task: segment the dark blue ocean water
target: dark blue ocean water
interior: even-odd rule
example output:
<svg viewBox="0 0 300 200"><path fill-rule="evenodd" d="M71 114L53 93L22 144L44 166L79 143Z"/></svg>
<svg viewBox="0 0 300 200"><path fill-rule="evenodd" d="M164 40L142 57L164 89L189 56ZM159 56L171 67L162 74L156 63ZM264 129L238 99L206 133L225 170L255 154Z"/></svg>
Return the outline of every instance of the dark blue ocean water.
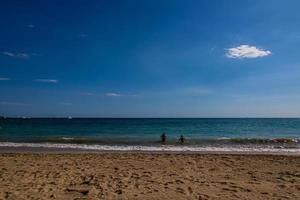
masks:
<svg viewBox="0 0 300 200"><path fill-rule="evenodd" d="M164 131L167 135L167 141L166 145L178 145L178 136L183 135L186 139L185 146L216 147L232 146L245 147L253 146L279 148L287 148L300 149L298 141L300 138L300 119L281 118L267 119L250 118L224 119L206 119L202 118L198 119L122 119L96 118L75 118L71 119L61 118L38 118L32 119L8 118L6 119L0 119L0 143L44 143L67 144L104 145L131 145L154 146L160 146L160 136Z"/></svg>

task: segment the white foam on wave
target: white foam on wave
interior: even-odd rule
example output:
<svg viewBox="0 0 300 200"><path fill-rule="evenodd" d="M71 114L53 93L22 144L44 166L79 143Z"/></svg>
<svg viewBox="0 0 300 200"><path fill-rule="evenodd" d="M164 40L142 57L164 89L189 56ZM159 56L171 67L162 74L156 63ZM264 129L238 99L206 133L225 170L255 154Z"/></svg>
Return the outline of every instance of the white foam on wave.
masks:
<svg viewBox="0 0 300 200"><path fill-rule="evenodd" d="M74 140L74 138L72 137L62 137L63 140Z"/></svg>
<svg viewBox="0 0 300 200"><path fill-rule="evenodd" d="M225 147L217 147L209 146L205 147L195 146L174 146L170 145L156 146L130 145L98 145L76 144L69 144L47 143L22 143L4 142L0 142L0 147L12 147L35 148L39 148L62 149L86 150L107 151L143 151L148 152L146 151L155 152L222 152L227 153L225 152L250 153L277 153L282 154L288 153L300 155L300 149L290 148L282 148L280 149L268 147L229 147L231 146Z"/></svg>

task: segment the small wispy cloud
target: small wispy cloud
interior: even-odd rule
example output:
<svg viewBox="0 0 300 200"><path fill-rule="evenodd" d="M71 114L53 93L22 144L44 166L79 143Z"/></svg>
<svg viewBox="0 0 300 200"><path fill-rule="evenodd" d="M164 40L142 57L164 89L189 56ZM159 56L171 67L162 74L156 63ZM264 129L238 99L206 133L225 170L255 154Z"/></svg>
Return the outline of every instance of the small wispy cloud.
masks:
<svg viewBox="0 0 300 200"><path fill-rule="evenodd" d="M135 94L129 94L121 93L112 92L108 93L105 93L104 96L111 97L134 97L139 96L141 95Z"/></svg>
<svg viewBox="0 0 300 200"><path fill-rule="evenodd" d="M5 106L26 106L30 104L28 104L18 102L14 102L0 101L0 105Z"/></svg>
<svg viewBox="0 0 300 200"><path fill-rule="evenodd" d="M28 24L27 27L30 28L35 28L35 25L31 24Z"/></svg>
<svg viewBox="0 0 300 200"><path fill-rule="evenodd" d="M30 54L26 53L15 53L4 51L6 52L2 52L3 55L15 58L26 59L30 57Z"/></svg>
<svg viewBox="0 0 300 200"><path fill-rule="evenodd" d="M123 93L111 92L103 93L87 92L80 92L79 95L86 96L90 96L101 97L105 96L106 97L135 97L140 95L137 94L127 94Z"/></svg>
<svg viewBox="0 0 300 200"><path fill-rule="evenodd" d="M263 57L267 56L271 54L271 51L262 49L260 49L254 46L245 45L241 45L239 46L227 49L227 51L226 56L229 58L254 58Z"/></svg>
<svg viewBox="0 0 300 200"><path fill-rule="evenodd" d="M95 93L87 92L81 92L78 94L85 96L92 96L97 95Z"/></svg>
<svg viewBox="0 0 300 200"><path fill-rule="evenodd" d="M0 81L7 81L12 79L5 77L0 77Z"/></svg>
<svg viewBox="0 0 300 200"><path fill-rule="evenodd" d="M79 95L88 96L97 96L102 97L100 96L112 97L116 97L129 96L127 97L131 96L133 97L134 96L139 96L136 94L126 94L113 92L103 93L98 93L86 92L82 92L78 94L81 94Z"/></svg>
<svg viewBox="0 0 300 200"><path fill-rule="evenodd" d="M36 79L32 80L35 82L48 83L54 83L55 84L59 82L59 80L53 79Z"/></svg>
<svg viewBox="0 0 300 200"><path fill-rule="evenodd" d="M111 97L115 97L124 96L123 94L117 93L106 93L103 95Z"/></svg>
<svg viewBox="0 0 300 200"><path fill-rule="evenodd" d="M179 98L186 97L202 97L214 95L217 92L211 88L206 88L208 87L197 85L193 85L195 86L187 86L181 87L171 88L167 90L161 90L149 92L144 93L143 96L150 96L161 97L166 98L164 97L173 98L181 97Z"/></svg>

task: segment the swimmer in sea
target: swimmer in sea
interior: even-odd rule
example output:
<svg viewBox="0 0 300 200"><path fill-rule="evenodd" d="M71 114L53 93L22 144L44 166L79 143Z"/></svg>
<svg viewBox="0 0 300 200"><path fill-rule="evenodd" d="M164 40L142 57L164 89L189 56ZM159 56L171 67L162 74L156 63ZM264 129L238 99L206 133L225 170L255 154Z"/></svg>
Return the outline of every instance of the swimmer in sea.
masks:
<svg viewBox="0 0 300 200"><path fill-rule="evenodd" d="M161 136L161 143L165 144L166 142L166 133L164 131Z"/></svg>
<svg viewBox="0 0 300 200"><path fill-rule="evenodd" d="M179 139L179 143L182 144L184 144L185 140L185 139L182 134Z"/></svg>

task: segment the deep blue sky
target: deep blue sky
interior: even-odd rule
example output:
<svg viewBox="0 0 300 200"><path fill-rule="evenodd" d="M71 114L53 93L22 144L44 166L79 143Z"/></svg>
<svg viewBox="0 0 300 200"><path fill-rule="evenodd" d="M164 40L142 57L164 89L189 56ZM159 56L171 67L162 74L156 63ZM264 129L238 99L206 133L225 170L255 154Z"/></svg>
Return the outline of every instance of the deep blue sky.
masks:
<svg viewBox="0 0 300 200"><path fill-rule="evenodd" d="M78 0L70 1L52 0L44 1L22 0L0 1L0 115L9 116L38 116L123 117L300 117L300 0L242 0L189 0L114 1Z"/></svg>

